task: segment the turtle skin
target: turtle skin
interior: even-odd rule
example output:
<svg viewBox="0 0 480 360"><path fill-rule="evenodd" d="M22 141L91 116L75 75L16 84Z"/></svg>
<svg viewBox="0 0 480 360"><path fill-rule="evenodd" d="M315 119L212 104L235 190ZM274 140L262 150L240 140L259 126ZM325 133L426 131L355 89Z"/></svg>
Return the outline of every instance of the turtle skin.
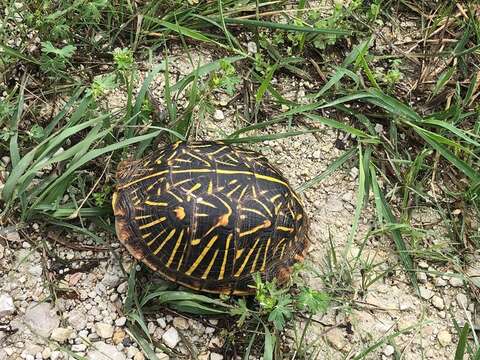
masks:
<svg viewBox="0 0 480 360"><path fill-rule="evenodd" d="M308 221L300 199L280 172L258 153L220 142L177 142L154 152L142 160L120 162L118 167L116 191L113 196L112 202L115 218L117 236L133 256L167 279L195 290L215 293L245 295L254 293L253 274L259 273L264 281L276 278L280 284L288 280L294 263L303 260L308 247Z"/></svg>

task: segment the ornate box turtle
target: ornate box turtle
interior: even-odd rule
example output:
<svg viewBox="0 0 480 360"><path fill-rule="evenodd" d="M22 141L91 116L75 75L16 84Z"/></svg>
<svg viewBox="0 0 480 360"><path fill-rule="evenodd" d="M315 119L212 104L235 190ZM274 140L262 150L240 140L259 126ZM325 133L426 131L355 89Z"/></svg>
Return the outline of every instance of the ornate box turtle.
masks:
<svg viewBox="0 0 480 360"><path fill-rule="evenodd" d="M133 256L167 279L193 289L210 292L242 295L254 292L252 285L252 275L258 271L265 280L277 278L280 283L288 279L294 262L303 260L307 247L307 219L300 200L283 176L258 153L218 142L178 142L164 148L142 160L121 162L117 174L117 188L112 200L118 237Z"/></svg>

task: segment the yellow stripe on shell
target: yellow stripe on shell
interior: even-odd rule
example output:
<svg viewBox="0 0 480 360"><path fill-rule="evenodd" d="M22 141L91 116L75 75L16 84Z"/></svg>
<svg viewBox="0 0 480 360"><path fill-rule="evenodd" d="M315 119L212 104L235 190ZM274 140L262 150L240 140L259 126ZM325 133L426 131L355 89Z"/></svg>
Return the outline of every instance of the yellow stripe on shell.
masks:
<svg viewBox="0 0 480 360"><path fill-rule="evenodd" d="M224 277L225 268L229 250L230 242L233 235L231 232L227 237L226 242L224 254L224 258L223 259L222 264L219 275L218 280L222 280Z"/></svg>
<svg viewBox="0 0 480 360"><path fill-rule="evenodd" d="M158 219L149 223L139 226L139 229L142 229L140 230L154 226L166 220L166 217L162 217Z"/></svg>
<svg viewBox="0 0 480 360"><path fill-rule="evenodd" d="M165 245L174 235L176 231L176 229L172 229L165 239L164 240L160 245L153 253L155 255L157 255Z"/></svg>
<svg viewBox="0 0 480 360"><path fill-rule="evenodd" d="M176 253L182 241L184 232L184 229L182 229L177 240L173 250L166 265L169 268L171 264L172 263Z"/></svg>
<svg viewBox="0 0 480 360"><path fill-rule="evenodd" d="M203 259L214 244L218 238L218 235L214 235L202 251L201 253L185 274L189 276L191 275L202 261Z"/></svg>
<svg viewBox="0 0 480 360"><path fill-rule="evenodd" d="M201 277L203 279L207 279L208 276L215 261L218 254L219 250L217 249L214 254L214 255L211 260L205 271Z"/></svg>
<svg viewBox="0 0 480 360"><path fill-rule="evenodd" d="M254 244L254 245L249 251L244 260L242 264L238 270L234 275L235 277L239 277L242 273L249 259L253 252L256 248L259 242L260 238L257 238Z"/></svg>

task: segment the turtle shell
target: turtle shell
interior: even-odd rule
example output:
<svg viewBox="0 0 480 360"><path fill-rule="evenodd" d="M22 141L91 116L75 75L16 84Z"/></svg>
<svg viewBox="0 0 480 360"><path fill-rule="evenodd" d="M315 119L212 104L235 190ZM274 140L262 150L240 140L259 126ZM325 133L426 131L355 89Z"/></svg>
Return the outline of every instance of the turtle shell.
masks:
<svg viewBox="0 0 480 360"><path fill-rule="evenodd" d="M121 162L117 173L117 188L112 200L118 238L133 256L167 279L193 289L215 293L246 294L254 292L252 275L257 272L266 280L277 278L281 283L288 279L293 263L302 260L307 248L307 219L300 200L281 173L258 153L219 142L178 142L153 153L144 160Z"/></svg>

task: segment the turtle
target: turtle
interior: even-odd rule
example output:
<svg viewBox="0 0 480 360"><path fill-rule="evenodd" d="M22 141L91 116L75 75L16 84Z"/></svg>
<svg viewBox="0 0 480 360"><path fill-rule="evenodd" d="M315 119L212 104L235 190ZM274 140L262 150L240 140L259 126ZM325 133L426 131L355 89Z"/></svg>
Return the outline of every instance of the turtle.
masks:
<svg viewBox="0 0 480 360"><path fill-rule="evenodd" d="M269 163L267 159L257 152L220 141L179 141L153 151L141 160L126 160L119 163L116 175L116 186L112 201L117 237L134 257L165 278L178 284L198 291L231 295L248 295L254 293L254 274L259 274L264 281L276 280L280 285L289 280L294 263L304 260L310 241L308 237L308 220L301 200L280 171Z"/></svg>

